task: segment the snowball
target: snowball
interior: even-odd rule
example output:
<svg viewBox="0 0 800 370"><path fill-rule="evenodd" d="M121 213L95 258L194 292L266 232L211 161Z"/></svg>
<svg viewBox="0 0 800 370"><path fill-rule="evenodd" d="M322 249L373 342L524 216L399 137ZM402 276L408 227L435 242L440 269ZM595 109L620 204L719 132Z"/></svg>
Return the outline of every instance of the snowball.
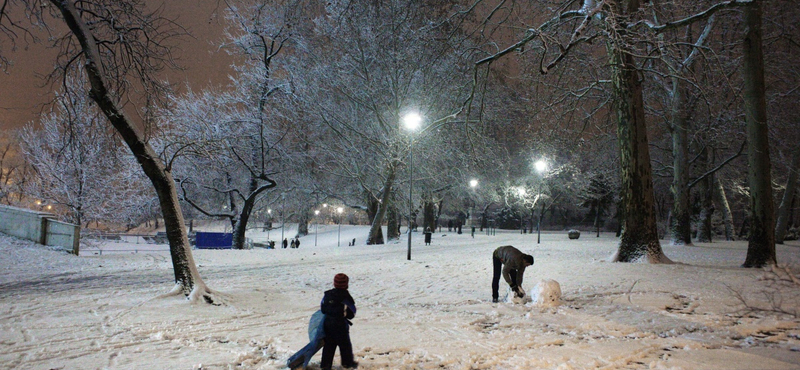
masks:
<svg viewBox="0 0 800 370"><path fill-rule="evenodd" d="M506 303L523 304L527 303L531 301L530 295L526 294L524 288L520 286L519 289L523 293L523 297L517 297L514 291L509 287L507 290L506 297L502 300Z"/></svg>

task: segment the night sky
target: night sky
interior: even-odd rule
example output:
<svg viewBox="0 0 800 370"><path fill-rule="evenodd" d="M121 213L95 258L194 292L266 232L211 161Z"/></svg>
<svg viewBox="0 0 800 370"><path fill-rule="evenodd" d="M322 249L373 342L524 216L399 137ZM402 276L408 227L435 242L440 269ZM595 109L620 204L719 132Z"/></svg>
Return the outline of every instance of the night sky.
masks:
<svg viewBox="0 0 800 370"><path fill-rule="evenodd" d="M193 37L185 37L180 43L182 49L173 51L179 59L179 64L186 69L182 71L167 71L162 76L182 86L187 83L194 89L200 89L209 84L222 84L226 82L230 58L222 51L217 51L216 44L222 39L223 23L222 15L224 8L214 0L170 0L165 3L161 1L149 1L156 5L164 4L164 15L175 20L189 31ZM18 42L16 51L11 52L6 43L2 50L14 63L5 74L0 74L0 127L7 129L19 128L31 121L36 120L42 111L49 109L48 103L52 98L53 87L46 85L43 76L52 71L52 67L55 59L55 51L47 48L47 41L37 44Z"/></svg>

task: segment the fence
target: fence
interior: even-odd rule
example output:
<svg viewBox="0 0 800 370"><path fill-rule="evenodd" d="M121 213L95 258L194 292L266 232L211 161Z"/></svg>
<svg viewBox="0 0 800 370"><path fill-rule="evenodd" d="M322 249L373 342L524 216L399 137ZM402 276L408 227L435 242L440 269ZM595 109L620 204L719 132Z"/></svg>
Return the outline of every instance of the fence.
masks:
<svg viewBox="0 0 800 370"><path fill-rule="evenodd" d="M62 222L56 220L53 214L8 206L0 205L0 232L16 237L33 241L40 244L65 247L73 253L79 255L80 235L80 226Z"/></svg>

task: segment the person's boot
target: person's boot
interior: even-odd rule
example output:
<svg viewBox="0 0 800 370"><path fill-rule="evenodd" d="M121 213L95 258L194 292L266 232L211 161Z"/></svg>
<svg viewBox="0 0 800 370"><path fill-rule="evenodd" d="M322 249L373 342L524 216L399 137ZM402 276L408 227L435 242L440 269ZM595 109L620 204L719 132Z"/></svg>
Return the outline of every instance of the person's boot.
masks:
<svg viewBox="0 0 800 370"><path fill-rule="evenodd" d="M343 365L343 368L348 369L354 369L358 368L359 363L357 361L353 361L353 363L347 365Z"/></svg>

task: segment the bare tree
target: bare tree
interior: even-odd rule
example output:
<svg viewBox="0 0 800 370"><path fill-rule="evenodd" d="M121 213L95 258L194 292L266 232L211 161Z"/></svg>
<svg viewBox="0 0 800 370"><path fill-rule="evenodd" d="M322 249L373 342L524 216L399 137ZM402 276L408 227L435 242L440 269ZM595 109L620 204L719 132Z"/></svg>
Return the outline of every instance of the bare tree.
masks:
<svg viewBox="0 0 800 370"><path fill-rule="evenodd" d="M289 156L283 148L287 142L294 141L292 125L280 123L291 120L280 107L292 105L287 95L292 93L288 83L275 76L282 73L280 64L276 61L291 38L291 4L284 6L270 6L266 0L249 5L227 2L226 19L229 25L222 46L228 52L239 57L240 62L233 65L234 74L227 92L209 90L200 94L189 93L177 99L168 120L175 124L170 145L178 150L186 149L186 158L190 163L181 180L183 199L206 216L227 218L231 222L234 248L240 249L244 247L247 225L258 203L267 191L278 185L274 176L288 168Z"/></svg>
<svg viewBox="0 0 800 370"><path fill-rule="evenodd" d="M210 303L219 303L218 299L200 277L193 259L174 182L171 173L171 163L163 161L149 143L144 132L124 111L123 107L131 96L127 93L136 83L150 102L167 89L153 74L172 63L168 39L185 32L176 24L160 16L158 12L148 12L144 3L138 0L122 1L100 0L94 1L36 0L23 2L26 12L37 25L47 26L50 17L64 22L70 32L60 36L52 36L61 51L57 63L59 67L55 77L81 71L89 87L89 94L128 147L155 188L163 215L170 247L176 287L169 294L183 294L191 300L203 300ZM16 40L19 35L9 30L19 26L7 18L6 5L19 6L16 1L3 1L0 13L0 23L6 39ZM48 32L55 34L57 27L51 27ZM82 63L83 69L74 68Z"/></svg>
<svg viewBox="0 0 800 370"><path fill-rule="evenodd" d="M133 205L145 203L138 190L144 185L140 177L128 172L125 168L133 163L117 156L118 143L112 132L105 123L103 117L82 87L69 82L70 89L57 94L57 105L54 112L45 115L37 126L27 125L20 134L20 144L26 160L36 172L38 181L32 182L25 193L48 204L67 211L66 221L85 226L92 221L111 223L120 219Z"/></svg>
<svg viewBox="0 0 800 370"><path fill-rule="evenodd" d="M450 119L452 112L461 106L456 99L461 95L458 90L466 84L459 70L458 55L454 54L451 45L436 40L438 30L430 26L424 6L414 1L395 0L381 3L362 1L328 3L325 15L317 18L317 27L302 45L304 62L311 61L312 69L298 76L298 94L317 92L306 96L305 106L323 126L312 134L315 145L326 153L317 160L328 175L329 187L338 189L334 195L352 206L367 210L371 224L367 244L383 244L382 226L393 199L405 201L396 191L407 179L401 171L407 166L411 147L421 148L429 138ZM424 116L424 127L418 132L408 132L402 127L401 118L413 110ZM416 157L422 152L418 149L413 152L416 174L426 159ZM360 194L358 199L348 194Z"/></svg>
<svg viewBox="0 0 800 370"><path fill-rule="evenodd" d="M613 1L613 2L586 0L576 9L572 3L566 5L553 17L537 26L526 28L524 36L515 43L478 61L477 66L488 65L511 53L525 49L536 49L540 52L538 68L541 73L548 73L556 67L571 53L598 38L604 38L609 62L613 97L612 110L615 116L620 153L622 188L621 208L625 216L619 249L613 260L618 261L632 261L644 259L653 263L670 262L660 247L656 225L655 202L645 117L645 109L641 76L643 72L639 57L649 53L641 47L648 45L656 35L708 19L720 10L747 5L751 2L734 0L718 2L702 10L685 15L673 21L647 18L640 0ZM500 12L492 12L491 16L499 16Z"/></svg>
<svg viewBox="0 0 800 370"><path fill-rule="evenodd" d="M7 205L20 205L26 198L25 190L33 177L31 169L26 165L21 155L13 137L10 133L6 132L0 139L0 202Z"/></svg>

